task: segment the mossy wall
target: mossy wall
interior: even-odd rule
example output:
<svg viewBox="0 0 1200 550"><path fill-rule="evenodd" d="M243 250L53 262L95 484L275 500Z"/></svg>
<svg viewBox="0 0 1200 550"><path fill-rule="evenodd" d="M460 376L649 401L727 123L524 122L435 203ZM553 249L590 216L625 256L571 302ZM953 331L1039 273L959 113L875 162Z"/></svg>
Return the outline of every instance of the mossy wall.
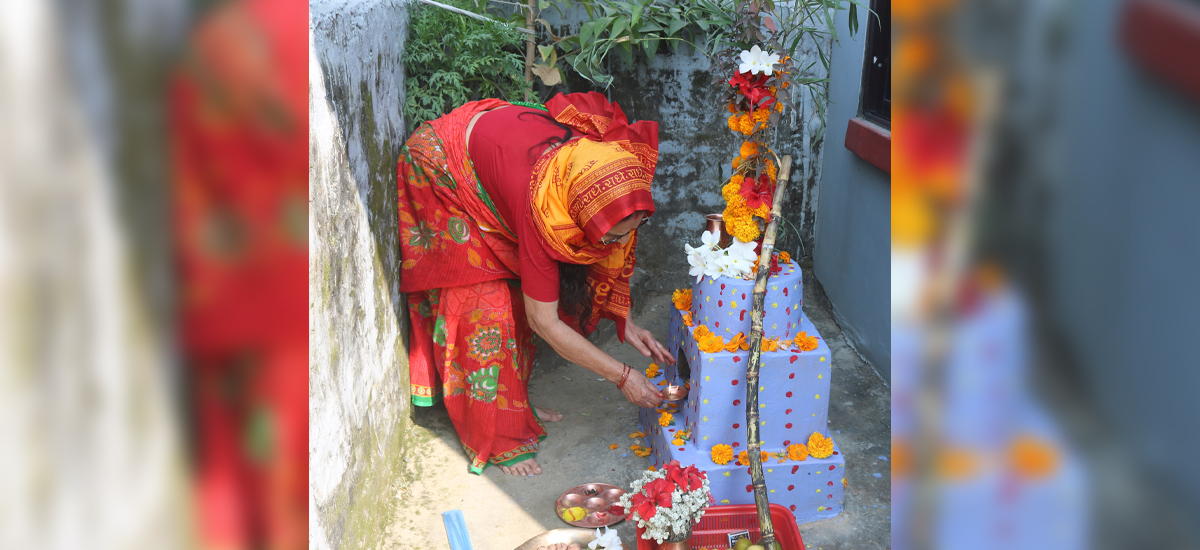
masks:
<svg viewBox="0 0 1200 550"><path fill-rule="evenodd" d="M313 0L310 7L310 548L377 548L392 514L410 435L406 333L407 313L399 289L395 164L405 137L401 108L404 98L402 55L408 19L406 2L385 0Z"/></svg>

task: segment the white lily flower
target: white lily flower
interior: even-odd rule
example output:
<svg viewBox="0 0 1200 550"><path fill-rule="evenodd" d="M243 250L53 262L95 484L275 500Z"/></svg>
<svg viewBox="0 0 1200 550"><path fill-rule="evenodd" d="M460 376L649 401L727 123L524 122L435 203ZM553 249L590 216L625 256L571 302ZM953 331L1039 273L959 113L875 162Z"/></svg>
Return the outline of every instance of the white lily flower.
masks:
<svg viewBox="0 0 1200 550"><path fill-rule="evenodd" d="M596 539L588 544L588 548L592 550L596 550L600 548L607 550L623 550L622 544L618 536L618 532L604 527L604 532L602 535L600 529L596 529Z"/></svg>
<svg viewBox="0 0 1200 550"><path fill-rule="evenodd" d="M749 72L757 75L760 71L769 76L773 71L773 65L779 62L780 56L760 49L758 45L754 45L749 51L742 51L740 55L741 61L739 68L739 72Z"/></svg>

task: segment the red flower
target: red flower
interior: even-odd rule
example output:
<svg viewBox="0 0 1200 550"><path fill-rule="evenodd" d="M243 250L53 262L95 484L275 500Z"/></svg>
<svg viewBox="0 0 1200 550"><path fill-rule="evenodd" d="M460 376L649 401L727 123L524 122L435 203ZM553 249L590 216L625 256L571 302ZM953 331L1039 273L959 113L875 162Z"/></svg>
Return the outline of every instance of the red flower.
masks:
<svg viewBox="0 0 1200 550"><path fill-rule="evenodd" d="M689 466L684 469L678 469L669 473L667 479L678 487L683 491L691 491L701 488L705 474L697 469L693 466Z"/></svg>
<svg viewBox="0 0 1200 550"><path fill-rule="evenodd" d="M774 192L774 186L765 173L762 173L756 182L753 178L748 178L744 179L739 190L739 194L745 199L747 207L751 209L756 209L765 204L769 210L771 206Z"/></svg>
<svg viewBox="0 0 1200 550"><path fill-rule="evenodd" d="M762 107L768 107L775 101L774 97L766 86L766 82L768 78L766 74L762 74L755 76L749 76L749 73L736 73L729 81L730 85L739 89L743 95L747 97L755 108Z"/></svg>
<svg viewBox="0 0 1200 550"><path fill-rule="evenodd" d="M653 517L657 512L657 507L672 508L672 493L674 489L674 484L662 478L658 478L646 484L642 491L632 496L631 501L633 508L640 518L647 520ZM679 463L676 462L676 469Z"/></svg>

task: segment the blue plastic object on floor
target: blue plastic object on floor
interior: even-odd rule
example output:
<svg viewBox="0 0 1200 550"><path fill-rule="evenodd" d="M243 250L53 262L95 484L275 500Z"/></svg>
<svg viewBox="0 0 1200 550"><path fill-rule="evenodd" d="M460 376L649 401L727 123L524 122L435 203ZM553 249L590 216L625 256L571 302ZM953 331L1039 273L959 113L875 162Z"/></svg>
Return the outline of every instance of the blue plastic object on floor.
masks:
<svg viewBox="0 0 1200 550"><path fill-rule="evenodd" d="M465 519L461 510L457 509L443 512L443 518L451 550L473 550L465 523Z"/></svg>

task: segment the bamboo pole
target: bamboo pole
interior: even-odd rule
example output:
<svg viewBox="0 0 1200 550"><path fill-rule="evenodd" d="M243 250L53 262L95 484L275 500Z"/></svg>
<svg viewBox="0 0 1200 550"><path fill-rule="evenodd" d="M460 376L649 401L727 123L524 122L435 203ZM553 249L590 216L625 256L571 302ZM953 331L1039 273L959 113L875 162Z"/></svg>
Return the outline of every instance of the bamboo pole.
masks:
<svg viewBox="0 0 1200 550"><path fill-rule="evenodd" d="M535 61L535 41L533 37L528 37L526 45L524 76L526 84L525 99L526 103L532 100L533 73L533 65ZM526 14L526 31L531 35L535 35L535 20L537 5L537 0L528 0Z"/></svg>
<svg viewBox="0 0 1200 550"><path fill-rule="evenodd" d="M752 319L746 377L746 392L747 444L753 488L761 535L759 544L767 550L775 550L776 544L760 454L761 444L759 433L759 409L758 402L765 295L779 218L781 217L781 205L790 175L791 157L784 155L779 169L777 187L774 193L769 222L766 226L753 293Z"/></svg>

